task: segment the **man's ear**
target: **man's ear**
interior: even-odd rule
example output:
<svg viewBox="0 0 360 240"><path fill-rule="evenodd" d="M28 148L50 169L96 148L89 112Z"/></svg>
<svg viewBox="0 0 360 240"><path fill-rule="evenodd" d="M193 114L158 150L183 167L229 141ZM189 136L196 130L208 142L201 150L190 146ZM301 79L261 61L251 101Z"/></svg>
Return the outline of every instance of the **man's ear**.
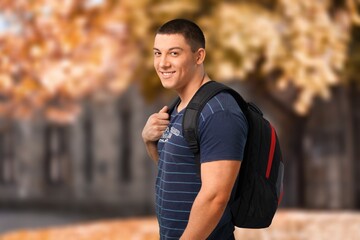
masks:
<svg viewBox="0 0 360 240"><path fill-rule="evenodd" d="M206 54L206 52L204 48L200 48L197 50L196 63L200 65L201 64L204 62Z"/></svg>

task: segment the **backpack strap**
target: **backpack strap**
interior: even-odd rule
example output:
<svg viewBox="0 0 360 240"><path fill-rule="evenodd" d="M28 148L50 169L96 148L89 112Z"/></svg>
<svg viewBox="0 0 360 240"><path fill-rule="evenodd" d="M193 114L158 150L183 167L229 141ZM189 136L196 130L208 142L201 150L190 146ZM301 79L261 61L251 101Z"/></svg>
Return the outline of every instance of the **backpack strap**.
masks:
<svg viewBox="0 0 360 240"><path fill-rule="evenodd" d="M220 92L225 91L230 93L235 99L244 113L245 114L247 113L248 103L243 99L239 93L225 85L214 81L209 81L201 86L192 98L186 108L184 112L182 125L183 135L195 157L195 161L199 170L198 172L200 176L200 151L199 147L198 124L198 120L202 110L208 101ZM174 108L178 105L181 100L178 96L172 103L169 108L168 113L171 114Z"/></svg>
<svg viewBox="0 0 360 240"><path fill-rule="evenodd" d="M181 100L180 97L176 97L170 105L169 105L167 113L168 113L171 118L171 114L176 107L177 107Z"/></svg>
<svg viewBox="0 0 360 240"><path fill-rule="evenodd" d="M207 102L214 96L219 92L223 90L223 88L218 88L221 87L211 80L200 87L188 104L186 108L184 113L182 127L183 125L183 134L191 150L195 156L199 155L199 151L200 151L199 147L198 136L198 120L201 112Z"/></svg>
<svg viewBox="0 0 360 240"><path fill-rule="evenodd" d="M209 81L200 87L191 100L186 108L183 118L183 133L184 137L188 143L190 148L194 154L197 159L200 153L198 134L198 120L202 110L208 101L213 97L220 92L225 91L229 92L236 100L243 111L247 111L247 104L241 96L234 90L230 88L223 84L213 81Z"/></svg>

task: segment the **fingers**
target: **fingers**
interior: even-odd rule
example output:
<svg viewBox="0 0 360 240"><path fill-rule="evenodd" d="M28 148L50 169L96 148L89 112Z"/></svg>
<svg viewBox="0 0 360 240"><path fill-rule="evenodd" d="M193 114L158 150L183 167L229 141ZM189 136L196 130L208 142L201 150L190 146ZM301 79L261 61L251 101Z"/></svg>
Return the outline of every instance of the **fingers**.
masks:
<svg viewBox="0 0 360 240"><path fill-rule="evenodd" d="M143 130L142 135L142 136L145 141L145 142L150 141L155 141L159 140L165 130L166 130L167 126L168 125L146 125Z"/></svg>
<svg viewBox="0 0 360 240"><path fill-rule="evenodd" d="M157 119L155 123L160 126L168 126L169 122L169 120L163 119Z"/></svg>
<svg viewBox="0 0 360 240"><path fill-rule="evenodd" d="M168 108L169 107L165 106L158 112L157 117L159 119L163 119L161 120L169 119L169 114L167 113L168 109Z"/></svg>
<svg viewBox="0 0 360 240"><path fill-rule="evenodd" d="M159 125L158 127L157 125L157 130L161 132L161 136L162 134L166 129L168 126L166 125Z"/></svg>
<svg viewBox="0 0 360 240"><path fill-rule="evenodd" d="M147 141L157 141L162 135L164 131L165 131L169 124L169 115L167 112L169 107L165 106L157 113L155 113L150 116L143 130L142 135L144 140Z"/></svg>
<svg viewBox="0 0 360 240"><path fill-rule="evenodd" d="M161 113L167 113L168 109L168 108L169 107L165 106L158 112Z"/></svg>

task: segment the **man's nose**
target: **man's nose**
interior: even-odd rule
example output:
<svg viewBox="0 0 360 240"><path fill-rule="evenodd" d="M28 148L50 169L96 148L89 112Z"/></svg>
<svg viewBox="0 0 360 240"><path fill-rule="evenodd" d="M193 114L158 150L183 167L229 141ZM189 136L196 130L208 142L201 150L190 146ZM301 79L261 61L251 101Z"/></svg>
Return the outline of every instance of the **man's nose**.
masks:
<svg viewBox="0 0 360 240"><path fill-rule="evenodd" d="M161 68L165 68L170 66L170 62L169 62L167 57L165 56L167 55L162 55L160 60L159 65Z"/></svg>

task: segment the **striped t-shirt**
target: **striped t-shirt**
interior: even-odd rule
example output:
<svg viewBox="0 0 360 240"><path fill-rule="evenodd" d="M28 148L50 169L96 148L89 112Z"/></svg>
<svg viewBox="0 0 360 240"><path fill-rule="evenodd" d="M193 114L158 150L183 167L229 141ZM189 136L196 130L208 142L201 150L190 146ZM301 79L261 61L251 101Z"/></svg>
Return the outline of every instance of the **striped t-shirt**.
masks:
<svg viewBox="0 0 360 240"><path fill-rule="evenodd" d="M201 187L201 181L198 175L198 168L195 162L194 156L182 134L182 126L183 110L179 112L175 108L170 117L170 124L163 134L158 143L159 160L158 165L158 175L156 181L156 211L159 223L161 240L170 239L179 239L187 225L191 208L194 201ZM200 160L201 163L219 160L242 160L247 133L247 124L246 119L240 108L232 96L228 93L219 93L208 102L202 111L200 116L198 130L199 130ZM231 219L229 208L227 207L218 225L208 239L227 239L233 234L234 228Z"/></svg>

